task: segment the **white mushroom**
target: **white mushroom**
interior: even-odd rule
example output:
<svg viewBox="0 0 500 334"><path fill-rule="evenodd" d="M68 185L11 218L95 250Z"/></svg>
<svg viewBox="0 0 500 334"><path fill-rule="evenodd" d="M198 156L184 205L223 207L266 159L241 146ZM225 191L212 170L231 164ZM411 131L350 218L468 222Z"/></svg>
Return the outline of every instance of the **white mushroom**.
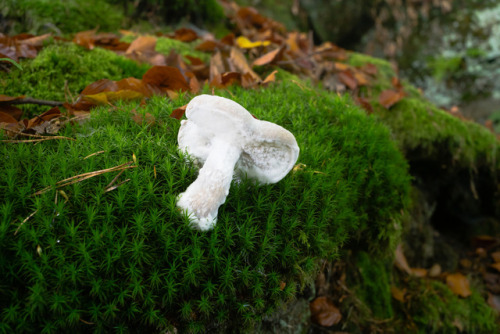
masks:
<svg viewBox="0 0 500 334"><path fill-rule="evenodd" d="M299 148L294 136L287 130L273 123L255 119L247 110L237 103L229 99L217 96L201 95L192 99L187 106L185 114L188 120L182 121L178 136L179 148L198 160L203 166L199 172L198 178L189 186L185 192L179 195L177 206L186 211L190 218L193 227L203 230L210 230L216 223L218 208L224 203L229 191L230 185L236 170L238 174L254 179L263 184L275 183L281 180L293 167L299 155Z"/></svg>

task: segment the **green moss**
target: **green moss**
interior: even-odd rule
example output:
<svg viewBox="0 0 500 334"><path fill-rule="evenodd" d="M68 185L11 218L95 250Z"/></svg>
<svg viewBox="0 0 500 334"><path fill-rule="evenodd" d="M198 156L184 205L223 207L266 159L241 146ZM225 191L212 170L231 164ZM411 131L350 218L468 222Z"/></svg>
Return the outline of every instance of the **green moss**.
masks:
<svg viewBox="0 0 500 334"><path fill-rule="evenodd" d="M142 65L110 51L99 48L92 50L87 50L72 43L56 43L43 49L35 59L22 61L22 70L14 69L9 73L0 73L0 89L3 94L13 96L24 95L39 99L63 101L70 98L67 93L75 98L86 86L100 79L108 79L117 80L128 77L134 77L141 78L150 66ZM23 107L28 116L35 113L41 113L45 107L31 105Z"/></svg>
<svg viewBox="0 0 500 334"><path fill-rule="evenodd" d="M460 119L440 109L425 99L415 87L408 83L403 84L407 96L389 109L384 108L378 101L379 94L384 90L393 88L391 79L396 76L390 64L385 61L361 54L353 53L349 59L349 63L354 66L362 66L368 63L374 64L379 70L378 74L371 86L365 89L365 92L370 99L377 117L390 128L396 141L409 160L416 159L440 160L444 157L449 160L445 162L461 167L472 168L484 166L492 170L499 169L497 156L500 155L498 142L494 135L487 129L474 122Z"/></svg>
<svg viewBox="0 0 500 334"><path fill-rule="evenodd" d="M461 298L452 293L450 289L444 284L438 281L417 279L410 280L411 300L403 306L409 308L405 311L411 314L414 325L413 330L407 332L430 333L455 333L459 332L474 333L493 333L498 332L499 327L496 321L496 315L494 310L488 306L483 296L474 289L472 291L472 295L466 298Z"/></svg>
<svg viewBox="0 0 500 334"><path fill-rule="evenodd" d="M357 255L356 264L358 269L359 275L358 281L354 283L356 294L369 308L373 316L379 319L388 319L394 316L392 305L392 300L390 288L391 282L390 274L392 265L391 261L386 261L374 258L365 252L361 252Z"/></svg>
<svg viewBox="0 0 500 334"><path fill-rule="evenodd" d="M76 0L57 1L49 0L3 0L3 5L1 9L1 13L5 18L6 22L10 23L10 33L15 34L24 32L28 32L34 34L40 34L50 32L61 33L65 34L93 29L97 26L103 31L115 31L119 29L124 18L123 11L116 7L111 5L105 1L93 0L80 1Z"/></svg>
<svg viewBox="0 0 500 334"><path fill-rule="evenodd" d="M125 331L162 331L174 325L183 331L201 332L210 328L215 331L247 327L293 296L315 273L316 261L321 258L334 259L348 239L361 239L368 249L386 252L408 194L409 180L406 164L390 138L388 130L356 107L348 100L290 82L283 82L262 90L246 90L236 87L217 93L234 99L259 118L280 124L295 134L301 151L298 163L307 165L276 184L257 187L248 182L233 184L225 204L219 209L218 222L214 230L206 233L190 230L187 219L176 209L176 197L197 177L197 170L178 152L176 137L180 122L168 116L172 109L187 102L187 96L174 102L158 97L151 99L144 110L158 118L154 125L137 125L127 113L137 105L123 105L111 112L105 109L97 110L89 123L66 129L64 135L74 137L78 141L58 140L37 144L2 144L0 150L7 159L0 166L0 207L0 270L4 276L0 288L1 323L5 331L83 331L106 332L118 327ZM52 191L35 197L30 194L63 179L82 173L112 167L131 160L132 154L137 156L138 167L124 172L120 179L129 181L115 190L105 193L104 189L117 173L109 173L63 188L70 201ZM87 155L103 150L103 153L84 160ZM21 222L36 210L34 215L21 226Z"/></svg>
<svg viewBox="0 0 500 334"><path fill-rule="evenodd" d="M485 165L492 169L498 168L497 156L499 152L498 142L494 135L484 127L471 121L464 121L441 110L423 99L411 98L405 98L396 104L392 109L386 110L380 107L378 113L384 123L388 125L392 130L396 139L404 151L418 151L428 159L437 160L451 156L451 164L469 168L480 165Z"/></svg>
<svg viewBox="0 0 500 334"><path fill-rule="evenodd" d="M163 37L157 39L156 51L161 53L167 55L173 50L177 53L184 56L188 55L193 57L197 57L201 59L206 62L208 62L210 58L210 54L194 50L197 44L198 46L198 42L187 43L172 39Z"/></svg>

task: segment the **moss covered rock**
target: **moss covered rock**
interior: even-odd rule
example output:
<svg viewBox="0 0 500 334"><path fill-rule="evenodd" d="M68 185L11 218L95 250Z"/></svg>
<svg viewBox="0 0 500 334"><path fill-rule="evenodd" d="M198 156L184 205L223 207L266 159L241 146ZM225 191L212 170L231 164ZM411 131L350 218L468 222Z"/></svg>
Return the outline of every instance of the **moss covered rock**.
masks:
<svg viewBox="0 0 500 334"><path fill-rule="evenodd" d="M361 247L372 252L387 253L399 237L400 211L408 199L409 177L405 161L390 138L389 130L354 106L351 100L287 81L261 90L245 90L235 87L217 93L235 100L261 119L277 123L293 132L301 149L297 168L277 184L257 187L250 182L233 184L225 204L220 208L216 228L210 232L194 231L176 207L177 196L197 177L197 169L177 149L178 121L169 117L172 108L187 103L189 96L173 102L160 97L152 98L142 112L155 116L154 124L135 122L130 113L137 105L125 104L111 110L105 108L94 111L91 120L80 126L67 127L64 134L77 140L56 140L37 144L1 144L0 149L8 159L1 165L0 198L0 270L2 277L0 288L1 332L66 332L71 330L96 332L123 331L162 331L173 327L192 332L234 330L248 327L289 299L315 276L318 258L334 259L349 240L356 239ZM126 170L117 182L129 180L112 191L104 191L117 173L106 173L56 190L33 196L35 192L70 177L119 165L131 160L134 154L136 158L135 168ZM37 68L41 74L63 60L58 52L47 59L55 61ZM123 59L111 59L108 65L100 63L101 75ZM53 72L54 80L62 80L64 72Z"/></svg>

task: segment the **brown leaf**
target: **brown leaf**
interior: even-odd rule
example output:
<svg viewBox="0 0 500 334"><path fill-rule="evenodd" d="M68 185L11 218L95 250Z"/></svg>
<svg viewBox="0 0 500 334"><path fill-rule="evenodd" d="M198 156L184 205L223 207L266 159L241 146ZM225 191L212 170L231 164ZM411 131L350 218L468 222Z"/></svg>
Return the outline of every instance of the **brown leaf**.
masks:
<svg viewBox="0 0 500 334"><path fill-rule="evenodd" d="M206 40L198 45L195 49L199 51L212 52L219 47L219 43L215 42L217 41L210 40Z"/></svg>
<svg viewBox="0 0 500 334"><path fill-rule="evenodd" d="M362 97L356 96L353 97L353 98L356 103L360 106L367 111L368 115L369 114L373 113L373 107L370 102L366 99Z"/></svg>
<svg viewBox="0 0 500 334"><path fill-rule="evenodd" d="M496 262L500 262L500 251L497 251L490 254L490 255L494 261L494 262L498 263Z"/></svg>
<svg viewBox="0 0 500 334"><path fill-rule="evenodd" d="M405 95L406 94L402 91L389 90L391 89L382 92L379 97L379 103L384 107L388 109L395 104L401 100Z"/></svg>
<svg viewBox="0 0 500 334"><path fill-rule="evenodd" d="M23 95L15 97L13 97L5 95L0 94L0 103L5 102L10 102L15 100L19 100L25 98L25 96Z"/></svg>
<svg viewBox="0 0 500 334"><path fill-rule="evenodd" d="M16 123L18 122L14 117L9 114L5 113L1 111L0 112L0 123Z"/></svg>
<svg viewBox="0 0 500 334"><path fill-rule="evenodd" d="M261 81L261 80L258 74L253 71L243 53L235 47L232 47L231 50L230 55L230 59L231 63L235 66L238 71L245 75L246 74L248 73L255 81Z"/></svg>
<svg viewBox="0 0 500 334"><path fill-rule="evenodd" d="M199 38L197 34L194 30L187 28L180 28L175 31L173 38L180 41L185 42L191 42Z"/></svg>
<svg viewBox="0 0 500 334"><path fill-rule="evenodd" d="M155 50L157 40L155 37L149 36L140 36L132 42L126 51L127 56L128 55L134 52L154 52Z"/></svg>
<svg viewBox="0 0 500 334"><path fill-rule="evenodd" d="M399 244L396 249L395 252L395 264L398 269L409 274L411 274L411 270L409 265L403 252L402 245L403 244Z"/></svg>
<svg viewBox="0 0 500 334"><path fill-rule="evenodd" d="M468 280L463 274L459 273L455 273L447 275L446 279L446 283L451 290L451 291L457 295L465 298L471 295L470 285Z"/></svg>
<svg viewBox="0 0 500 334"><path fill-rule="evenodd" d="M154 116L149 113L147 113L144 115L137 113L134 109L132 119L136 124L142 125L145 123L148 125L154 124L154 123L156 120Z"/></svg>
<svg viewBox="0 0 500 334"><path fill-rule="evenodd" d="M167 92L167 90L176 91L189 91L189 86L186 80L179 70L179 69L174 67L168 66L154 66L144 74L142 78L143 83L159 87L163 92Z"/></svg>
<svg viewBox="0 0 500 334"><path fill-rule="evenodd" d="M442 270L440 265L439 264L435 264L430 268L428 273L429 277L437 277L441 274Z"/></svg>
<svg viewBox="0 0 500 334"><path fill-rule="evenodd" d="M23 112L20 108L10 105L8 105L0 104L0 112L2 112L11 116L18 121L20 120L23 113Z"/></svg>
<svg viewBox="0 0 500 334"><path fill-rule="evenodd" d="M358 70L354 70L354 76L359 86L365 86L369 84L370 80L367 76L367 75L362 72Z"/></svg>
<svg viewBox="0 0 500 334"><path fill-rule="evenodd" d="M178 108L174 109L170 115L170 117L180 120L184 114L187 106L187 104Z"/></svg>
<svg viewBox="0 0 500 334"><path fill-rule="evenodd" d="M263 80L262 85L264 85L264 86L270 83L271 82L275 82L275 76L278 71L276 70L274 70Z"/></svg>
<svg viewBox="0 0 500 334"><path fill-rule="evenodd" d="M81 93L81 95L92 95L108 91L117 91L118 89L116 82L109 79L101 79L87 86Z"/></svg>
<svg viewBox="0 0 500 334"><path fill-rule="evenodd" d="M338 73L338 76L341 82L343 83L352 90L355 90L357 87L358 86L357 81L353 75L349 70L347 70Z"/></svg>
<svg viewBox="0 0 500 334"><path fill-rule="evenodd" d="M284 49L283 47L279 47L279 48L267 53L262 56L258 58L253 62L252 66L260 66L268 64L276 60L278 60L279 56L283 51Z"/></svg>
<svg viewBox="0 0 500 334"><path fill-rule="evenodd" d="M19 41L19 44L24 44L32 46L37 48L41 48L43 46L43 42L50 38L53 35L49 33L46 34L38 36L36 36Z"/></svg>
<svg viewBox="0 0 500 334"><path fill-rule="evenodd" d="M322 296L323 297L318 297L310 303L310 308L312 321L316 324L325 327L329 327L339 323L341 321L342 317L339 309L335 306L331 300L326 297Z"/></svg>
<svg viewBox="0 0 500 334"><path fill-rule="evenodd" d="M362 71L368 74L373 76L377 75L378 71L378 69L375 65L371 63L367 63L362 67L361 68Z"/></svg>
<svg viewBox="0 0 500 334"><path fill-rule="evenodd" d="M405 300L406 289L400 289L396 287L391 285L390 290L391 290L391 294L393 298L402 303L406 301Z"/></svg>
<svg viewBox="0 0 500 334"><path fill-rule="evenodd" d="M92 50L95 46L95 36L97 29L93 29L93 30L84 31L82 32L78 32L74 37L73 42L83 47Z"/></svg>
<svg viewBox="0 0 500 334"><path fill-rule="evenodd" d="M498 262L495 263L490 265L490 267L500 272L500 263Z"/></svg>
<svg viewBox="0 0 500 334"><path fill-rule="evenodd" d="M426 277L428 272L427 269L423 268L411 268L412 275L421 278Z"/></svg>
<svg viewBox="0 0 500 334"><path fill-rule="evenodd" d="M488 293L488 297L487 301L490 306L498 312L500 312L500 296L494 294Z"/></svg>

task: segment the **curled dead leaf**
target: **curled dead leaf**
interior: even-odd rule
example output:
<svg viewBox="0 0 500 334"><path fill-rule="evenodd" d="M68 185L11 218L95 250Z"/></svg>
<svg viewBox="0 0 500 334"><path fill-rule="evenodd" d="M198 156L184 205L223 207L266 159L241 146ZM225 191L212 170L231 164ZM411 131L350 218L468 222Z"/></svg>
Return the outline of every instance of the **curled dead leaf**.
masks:
<svg viewBox="0 0 500 334"><path fill-rule="evenodd" d="M164 92L167 92L168 90L175 91L189 91L189 86L185 78L181 73L179 69L171 66L154 66L144 74L142 78L143 83L158 87Z"/></svg>
<svg viewBox="0 0 500 334"><path fill-rule="evenodd" d="M329 327L339 323L343 319L339 309L335 306L331 300L326 297L322 296L317 298L310 303L310 308L312 321L316 324L325 327Z"/></svg>
<svg viewBox="0 0 500 334"><path fill-rule="evenodd" d="M384 107L388 109L401 100L405 95L405 94L402 90L398 91L389 89L382 91L382 92L379 97L379 103Z"/></svg>
<svg viewBox="0 0 500 334"><path fill-rule="evenodd" d="M447 275L446 279L446 283L453 293L461 297L465 298L471 295L472 293L470 289L470 287L469 280L463 274L459 273L455 273Z"/></svg>

